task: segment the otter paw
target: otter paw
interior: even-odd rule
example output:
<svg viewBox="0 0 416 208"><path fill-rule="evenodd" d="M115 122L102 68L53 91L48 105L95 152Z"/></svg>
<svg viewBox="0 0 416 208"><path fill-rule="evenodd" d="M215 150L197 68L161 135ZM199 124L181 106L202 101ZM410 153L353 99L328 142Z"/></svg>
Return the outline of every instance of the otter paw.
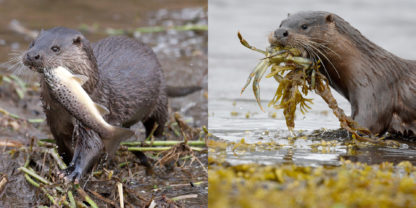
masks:
<svg viewBox="0 0 416 208"><path fill-rule="evenodd" d="M64 180L65 183L71 183L78 184L80 181L82 174L82 170L73 166L69 166L69 167L63 170L58 172L58 177L63 180Z"/></svg>

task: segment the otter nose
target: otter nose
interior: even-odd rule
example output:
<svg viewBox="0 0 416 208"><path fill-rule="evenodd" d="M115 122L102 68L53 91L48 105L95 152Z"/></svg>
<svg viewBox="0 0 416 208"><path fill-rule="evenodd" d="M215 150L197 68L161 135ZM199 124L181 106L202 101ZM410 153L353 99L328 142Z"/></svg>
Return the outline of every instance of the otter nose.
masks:
<svg viewBox="0 0 416 208"><path fill-rule="evenodd" d="M23 63L28 66L40 66L42 62L42 58L41 54L37 51L28 51L24 57Z"/></svg>
<svg viewBox="0 0 416 208"><path fill-rule="evenodd" d="M282 39L288 37L289 33L289 31L285 29L281 28L277 29L274 33L275 37L278 39Z"/></svg>
<svg viewBox="0 0 416 208"><path fill-rule="evenodd" d="M35 61L40 59L41 58L39 53L34 51L30 51L32 52L28 52L26 55L26 58L31 61Z"/></svg>

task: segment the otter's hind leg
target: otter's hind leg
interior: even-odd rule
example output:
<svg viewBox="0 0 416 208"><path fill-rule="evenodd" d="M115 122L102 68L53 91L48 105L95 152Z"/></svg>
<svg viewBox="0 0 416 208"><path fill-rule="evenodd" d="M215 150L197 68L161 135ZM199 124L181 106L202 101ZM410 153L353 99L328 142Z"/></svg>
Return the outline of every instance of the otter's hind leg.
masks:
<svg viewBox="0 0 416 208"><path fill-rule="evenodd" d="M161 99L155 110L152 113L150 117L143 122L143 124L146 130L146 138L149 137L152 131L156 124L158 125L153 135L160 138L163 134L165 125L167 121L168 114L167 107L167 101L165 96L165 100ZM152 172L153 174L153 169L146 155L142 152L140 151L136 151L138 152L133 152L139 159L141 164L146 167L146 172L149 176Z"/></svg>
<svg viewBox="0 0 416 208"><path fill-rule="evenodd" d="M166 121L159 121L154 118L150 117L152 118L149 118L144 122L143 123L144 126L146 131L146 137L147 139L150 135L153 129L156 124L158 125L156 129L153 134L153 136L157 137L161 137L163 134L164 128ZM162 123L159 123L160 122Z"/></svg>
<svg viewBox="0 0 416 208"><path fill-rule="evenodd" d="M159 98L158 102L155 109L153 111L149 118L144 121L143 124L145 126L146 132L146 137L148 137L153 129L155 124L156 124L157 122L158 126L154 133L154 136L159 137L163 136L164 128L168 118L167 99L166 95L162 94Z"/></svg>
<svg viewBox="0 0 416 208"><path fill-rule="evenodd" d="M66 140L72 140L72 138L67 136L55 136L53 133L57 146L58 146L58 150L57 148L59 154L62 158L65 163L68 164L71 160L72 156L72 152L70 149L71 147L66 144L65 141Z"/></svg>
<svg viewBox="0 0 416 208"><path fill-rule="evenodd" d="M75 148L71 163L69 165L60 175L60 178L64 178L66 182L79 182L84 173L86 173L99 158L101 155L104 146L100 137L98 133L93 130L85 128L80 122L76 121L74 128L74 132L73 136L75 141Z"/></svg>
<svg viewBox="0 0 416 208"><path fill-rule="evenodd" d="M58 147L58 152L59 154L62 158L65 163L68 164L70 163L73 153L72 148L72 134L67 134L63 132L57 132L56 129L57 128L51 127L51 132L55 140Z"/></svg>

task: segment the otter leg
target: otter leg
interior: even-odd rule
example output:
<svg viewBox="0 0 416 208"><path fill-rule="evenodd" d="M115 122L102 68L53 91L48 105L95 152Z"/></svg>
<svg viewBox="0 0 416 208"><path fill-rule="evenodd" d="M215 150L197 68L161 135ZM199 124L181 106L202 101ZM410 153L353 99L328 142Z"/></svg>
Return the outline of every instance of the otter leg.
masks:
<svg viewBox="0 0 416 208"><path fill-rule="evenodd" d="M104 146L100 137L99 134L92 130L84 127L80 122L76 121L74 128L73 137L75 141L75 148L73 157L68 167L59 174L59 178L64 178L66 182L73 182L78 183L85 172L87 172L92 166L99 158L104 147Z"/></svg>
<svg viewBox="0 0 416 208"><path fill-rule="evenodd" d="M164 93L159 96L159 98L156 107L151 114L149 118L144 121L143 124L145 126L146 132L146 137L148 137L153 129L156 122L158 126L154 133L154 136L159 137L163 135L164 128L168 118L167 99L167 97L165 93Z"/></svg>
<svg viewBox="0 0 416 208"><path fill-rule="evenodd" d="M150 135L156 124L157 125L158 125L156 129L153 134L153 136L158 137L162 136L163 132L164 124L158 124L160 123L156 121L156 119L152 118L149 118L144 122L143 123L144 126L146 131L146 137L147 139Z"/></svg>
<svg viewBox="0 0 416 208"><path fill-rule="evenodd" d="M69 126L69 124L66 128L62 129L55 126L56 123L52 122L49 122L50 129L58 147L58 152L61 157L66 164L69 164L71 160L73 154L72 145L72 135L73 125Z"/></svg>
<svg viewBox="0 0 416 208"><path fill-rule="evenodd" d="M143 122L143 124L146 130L146 138L149 137L156 124L158 125L155 131L154 132L154 136L157 137L161 137L163 134L164 128L167 121L168 114L167 105L167 99L165 95L162 95L160 99L159 98L159 103L154 111L153 111L151 116ZM143 152L139 151L135 152L133 152L139 159L141 164L146 167L146 171L147 175L151 175L153 173L153 169L147 157Z"/></svg>
<svg viewBox="0 0 416 208"><path fill-rule="evenodd" d="M71 145L67 145L65 141L72 140L71 136L63 135L57 135L53 134L54 137L57 145L58 146L58 150L57 148L59 154L62 158L65 163L68 164L70 163L72 156Z"/></svg>
<svg viewBox="0 0 416 208"><path fill-rule="evenodd" d="M154 136L157 137L161 137L163 134L164 127L166 122L166 117L163 121L162 119L157 120L158 118L156 117L151 117L146 120L143 124L145 126L146 132L146 138L148 138L153 130L155 125L157 124L158 126L154 132ZM140 164L146 167L146 174L150 176L153 172L153 168L147 157L143 152L139 151L134 151L135 156L140 159Z"/></svg>

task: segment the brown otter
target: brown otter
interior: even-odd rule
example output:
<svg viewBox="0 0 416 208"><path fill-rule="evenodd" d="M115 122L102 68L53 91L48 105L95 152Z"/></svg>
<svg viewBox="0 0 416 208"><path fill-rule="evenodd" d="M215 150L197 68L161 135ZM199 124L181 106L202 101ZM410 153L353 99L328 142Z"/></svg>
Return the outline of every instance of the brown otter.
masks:
<svg viewBox="0 0 416 208"><path fill-rule="evenodd" d="M107 122L113 125L128 128L139 121L143 122L147 137L157 122L158 126L154 133L155 136L161 136L167 119L167 96L164 77L161 67L152 49L137 40L120 36L107 38L92 44L78 31L62 27L57 27L40 33L23 56L23 63L31 69L40 72L44 69L49 69L63 66L69 69L74 73L88 77L88 81L82 86L94 102L101 104L109 110L109 114L103 117ZM41 73L41 97L48 124L58 146L59 153L69 166L62 174L68 180L78 180L97 160L103 152L104 146L99 134L78 121L74 121L74 117L58 102L51 95ZM197 86L188 89L182 88L176 88L170 92L175 96L185 95L199 89ZM141 161L144 157L144 153L140 153Z"/></svg>
<svg viewBox="0 0 416 208"><path fill-rule="evenodd" d="M402 59L387 51L365 38L360 32L339 16L328 12L307 11L289 15L269 37L269 41L273 45L291 46L303 50L310 59L320 60L323 64L322 73L328 78L330 85L351 103L352 118L361 125L368 128L375 134L383 135L386 131L406 135L416 135L416 96L412 93L416 93L416 61Z"/></svg>

